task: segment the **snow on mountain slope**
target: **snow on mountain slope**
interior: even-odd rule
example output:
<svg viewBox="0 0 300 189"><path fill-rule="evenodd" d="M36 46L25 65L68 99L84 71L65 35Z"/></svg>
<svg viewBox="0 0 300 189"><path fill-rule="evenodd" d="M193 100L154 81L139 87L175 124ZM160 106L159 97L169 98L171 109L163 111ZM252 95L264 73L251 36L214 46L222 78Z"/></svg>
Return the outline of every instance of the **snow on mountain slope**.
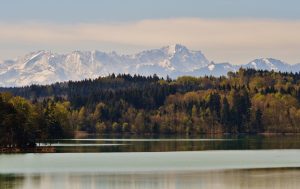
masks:
<svg viewBox="0 0 300 189"><path fill-rule="evenodd" d="M300 72L300 63L298 63L290 66L292 66L292 72Z"/></svg>
<svg viewBox="0 0 300 189"><path fill-rule="evenodd" d="M226 76L229 71L234 72L239 71L237 70L241 67L240 66L234 65L232 65L228 63L219 63L217 64L213 62L210 63L210 64L206 66L189 73L188 74L188 75L195 76L206 76L212 75L217 77L222 76Z"/></svg>
<svg viewBox="0 0 300 189"><path fill-rule="evenodd" d="M9 64L4 65L1 66L0 75L0 84L3 86L21 86L36 83L40 83L42 84L47 83L51 83L65 79L56 74L57 70L50 63L51 53L43 51L39 51L37 52L31 53L22 57L21 57L14 61L9 61Z"/></svg>
<svg viewBox="0 0 300 189"><path fill-rule="evenodd" d="M261 59L256 59L245 65L242 67L249 68L250 68L262 70L267 70L272 71L270 70L285 72L289 72L294 70L292 68L293 66L282 61L276 59L270 58L263 58Z"/></svg>
<svg viewBox="0 0 300 189"><path fill-rule="evenodd" d="M264 70L287 71L291 71L296 72L300 70L300 64L290 65L279 60L268 58L254 60L247 64L238 66L227 63L216 64L208 61L201 51L192 51L182 45L177 44L163 47L159 49L146 50L136 54L130 55L120 55L114 52L108 53L97 51L76 51L66 54L58 54L47 51L41 51L33 52L21 57L19 57L14 60L7 60L0 63L0 86L21 86L35 84L50 84L56 82L72 80L80 80L90 78L96 78L100 76L106 76L113 73L117 74L122 73L146 75L146 76L156 74L161 77L169 76L173 78L184 75L198 76L211 75L217 76L226 75L228 71L237 71L240 67Z"/></svg>
<svg viewBox="0 0 300 189"><path fill-rule="evenodd" d="M132 61L136 63L136 68L135 73L139 74L148 75L153 75L154 72L161 76L172 75L178 71L183 72L189 72L200 68L209 64L209 62L203 54L199 51L192 51L181 45L177 44L176 45L172 45L164 47L160 49L150 50L139 53L134 56L135 60Z"/></svg>

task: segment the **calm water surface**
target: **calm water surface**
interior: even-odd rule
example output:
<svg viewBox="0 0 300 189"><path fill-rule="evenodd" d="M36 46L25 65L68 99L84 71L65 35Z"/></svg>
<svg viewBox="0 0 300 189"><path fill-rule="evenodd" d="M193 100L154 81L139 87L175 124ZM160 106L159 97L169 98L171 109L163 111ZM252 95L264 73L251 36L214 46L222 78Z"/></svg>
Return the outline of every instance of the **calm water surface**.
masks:
<svg viewBox="0 0 300 189"><path fill-rule="evenodd" d="M87 138L64 140L57 140L52 143L59 153L47 154L0 154L0 189L50 189L54 188L79 189L94 189L98 188L113 189L133 189L137 188L150 189L181 189L185 188L196 189L203 188L208 189L212 188L229 189L256 189L271 188L294 189L299 188L300 184L300 136L275 136L267 137L259 136L251 137L247 136L231 137L196 137L192 138L182 137L143 137L91 136Z"/></svg>
<svg viewBox="0 0 300 189"><path fill-rule="evenodd" d="M218 150L247 150L270 149L300 149L300 135L293 135L291 136L211 136L191 137L191 138L184 136L140 136L89 136L88 138L61 140L56 140L52 145L57 147L57 153L64 152L62 153L71 152L69 153L78 152L153 152L176 151L195 151Z"/></svg>

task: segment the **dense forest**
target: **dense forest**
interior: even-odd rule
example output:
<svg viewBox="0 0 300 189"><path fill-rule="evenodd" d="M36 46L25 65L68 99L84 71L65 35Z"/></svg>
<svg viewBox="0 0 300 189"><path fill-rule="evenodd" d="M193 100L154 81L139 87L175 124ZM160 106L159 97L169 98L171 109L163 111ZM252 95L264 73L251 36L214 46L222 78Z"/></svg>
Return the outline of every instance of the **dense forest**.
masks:
<svg viewBox="0 0 300 189"><path fill-rule="evenodd" d="M206 133L296 133L300 132L300 74L271 72L267 71L258 71L251 69L241 69L236 73L229 72L227 77L180 77L175 80L159 78L155 75L147 77L125 75L112 75L91 80L73 81L44 86L35 85L19 88L0 88L0 145L5 147L10 146L24 147L32 146L41 141L49 139L73 137L74 131L83 131L100 134L114 133L155 134L179 134L194 135Z"/></svg>

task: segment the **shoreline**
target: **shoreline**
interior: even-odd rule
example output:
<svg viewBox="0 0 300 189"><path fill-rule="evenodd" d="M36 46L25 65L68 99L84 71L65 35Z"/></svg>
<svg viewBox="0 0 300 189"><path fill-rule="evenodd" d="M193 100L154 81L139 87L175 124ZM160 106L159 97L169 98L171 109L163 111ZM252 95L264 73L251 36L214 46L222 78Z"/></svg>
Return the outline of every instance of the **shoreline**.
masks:
<svg viewBox="0 0 300 189"><path fill-rule="evenodd" d="M55 153L56 151L55 147L49 146L45 147L41 147L27 148L15 148L17 147L9 148L0 148L0 153Z"/></svg>

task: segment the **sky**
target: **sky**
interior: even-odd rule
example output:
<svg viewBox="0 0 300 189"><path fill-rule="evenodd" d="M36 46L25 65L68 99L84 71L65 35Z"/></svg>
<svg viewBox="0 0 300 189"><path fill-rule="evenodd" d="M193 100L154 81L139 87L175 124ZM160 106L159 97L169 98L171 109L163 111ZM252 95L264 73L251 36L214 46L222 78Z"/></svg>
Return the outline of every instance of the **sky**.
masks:
<svg viewBox="0 0 300 189"><path fill-rule="evenodd" d="M277 58L292 64L300 62L300 0L294 0L180 0L66 0L28 0L24 1L18 0L0 0L0 59L11 59L25 54L32 51L47 50L58 53L65 53L76 50L98 50L107 52L116 51L122 54L132 54L146 49L159 48L166 45L178 43L184 45L193 50L201 50L209 60L216 62L229 62L235 64L247 63L256 58L269 57Z"/></svg>

